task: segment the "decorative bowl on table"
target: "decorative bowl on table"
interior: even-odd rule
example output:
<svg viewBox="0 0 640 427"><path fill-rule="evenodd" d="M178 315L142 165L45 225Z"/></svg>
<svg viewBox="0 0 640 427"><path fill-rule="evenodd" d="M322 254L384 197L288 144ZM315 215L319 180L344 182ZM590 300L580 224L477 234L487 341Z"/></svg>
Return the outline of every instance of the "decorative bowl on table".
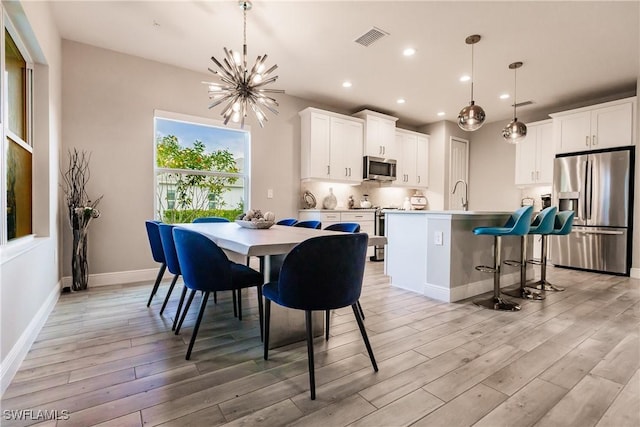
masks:
<svg viewBox="0 0 640 427"><path fill-rule="evenodd" d="M274 225L275 221L254 221L248 220L250 221L242 220L236 220L234 221L242 227L252 229L267 229Z"/></svg>

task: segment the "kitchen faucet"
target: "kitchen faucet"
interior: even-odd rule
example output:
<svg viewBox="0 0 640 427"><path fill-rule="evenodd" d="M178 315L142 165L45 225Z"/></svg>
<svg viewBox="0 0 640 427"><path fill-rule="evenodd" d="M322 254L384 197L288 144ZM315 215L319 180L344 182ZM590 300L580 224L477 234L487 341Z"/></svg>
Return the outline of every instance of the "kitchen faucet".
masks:
<svg viewBox="0 0 640 427"><path fill-rule="evenodd" d="M452 194L455 194L458 184L461 183L464 185L464 191L465 189L464 195L461 199L461 204L464 211L468 211L468 197L467 199L468 186L467 182L464 180L460 179L456 181L456 182L453 189Z"/></svg>

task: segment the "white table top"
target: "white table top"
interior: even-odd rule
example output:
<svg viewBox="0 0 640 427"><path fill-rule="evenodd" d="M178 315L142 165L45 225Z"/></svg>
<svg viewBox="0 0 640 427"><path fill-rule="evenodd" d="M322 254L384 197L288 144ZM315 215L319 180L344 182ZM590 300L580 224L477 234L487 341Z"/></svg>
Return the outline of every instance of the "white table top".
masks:
<svg viewBox="0 0 640 427"><path fill-rule="evenodd" d="M228 223L199 223L177 224L179 227L195 231L205 235L211 239L220 247L246 256L258 256L282 254L286 254L298 244L307 239L323 235L333 235L342 233L333 231L311 229L307 228L275 225L268 229L252 229L244 228L233 222ZM386 236L369 236L369 246L380 246L386 244Z"/></svg>

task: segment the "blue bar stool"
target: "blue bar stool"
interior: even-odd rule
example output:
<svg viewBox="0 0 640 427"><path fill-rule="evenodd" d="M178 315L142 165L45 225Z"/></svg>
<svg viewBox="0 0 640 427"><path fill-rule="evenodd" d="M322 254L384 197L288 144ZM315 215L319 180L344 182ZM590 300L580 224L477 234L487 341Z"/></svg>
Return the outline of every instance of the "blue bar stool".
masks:
<svg viewBox="0 0 640 427"><path fill-rule="evenodd" d="M544 291L564 291L564 287L555 286L546 280L547 252L547 235L543 235L542 234L541 257L540 261L541 269L541 279L535 283L530 287ZM553 230L548 235L553 235L558 236L567 235L571 232L575 213L574 211L561 211L556 215Z"/></svg>
<svg viewBox="0 0 640 427"><path fill-rule="evenodd" d="M504 261L508 265L516 265L520 267L520 286L515 289L504 290L504 294L518 298L534 300L543 300L545 297L544 292L535 292L526 286L526 269L527 263L534 263L531 261L527 261L527 236L530 235L541 235L543 239L553 230L557 207L549 207L542 210L534 219L530 226L528 234L521 237L521 260L516 262Z"/></svg>
<svg viewBox="0 0 640 427"><path fill-rule="evenodd" d="M489 299L473 301L476 305L480 305L494 310L515 311L520 310L520 305L507 300L501 297L500 281L501 267L501 236L523 236L528 233L530 226L533 206L525 206L512 213L503 227L477 227L472 231L476 235L487 235L494 236L494 266L475 266L476 270L480 271L493 273L494 281L494 295Z"/></svg>

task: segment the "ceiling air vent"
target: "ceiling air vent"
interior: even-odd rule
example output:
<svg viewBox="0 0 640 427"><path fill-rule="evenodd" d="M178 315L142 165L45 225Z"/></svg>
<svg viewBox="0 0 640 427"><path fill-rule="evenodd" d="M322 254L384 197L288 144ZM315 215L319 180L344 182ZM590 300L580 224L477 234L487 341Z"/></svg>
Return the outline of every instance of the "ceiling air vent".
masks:
<svg viewBox="0 0 640 427"><path fill-rule="evenodd" d="M390 34L376 27L372 27L371 29L356 39L355 42L363 46L367 47L385 36Z"/></svg>
<svg viewBox="0 0 640 427"><path fill-rule="evenodd" d="M518 103L515 104L515 108L516 106L517 108L533 104L533 101L529 100L527 101L526 101ZM512 105L513 107L513 104Z"/></svg>

